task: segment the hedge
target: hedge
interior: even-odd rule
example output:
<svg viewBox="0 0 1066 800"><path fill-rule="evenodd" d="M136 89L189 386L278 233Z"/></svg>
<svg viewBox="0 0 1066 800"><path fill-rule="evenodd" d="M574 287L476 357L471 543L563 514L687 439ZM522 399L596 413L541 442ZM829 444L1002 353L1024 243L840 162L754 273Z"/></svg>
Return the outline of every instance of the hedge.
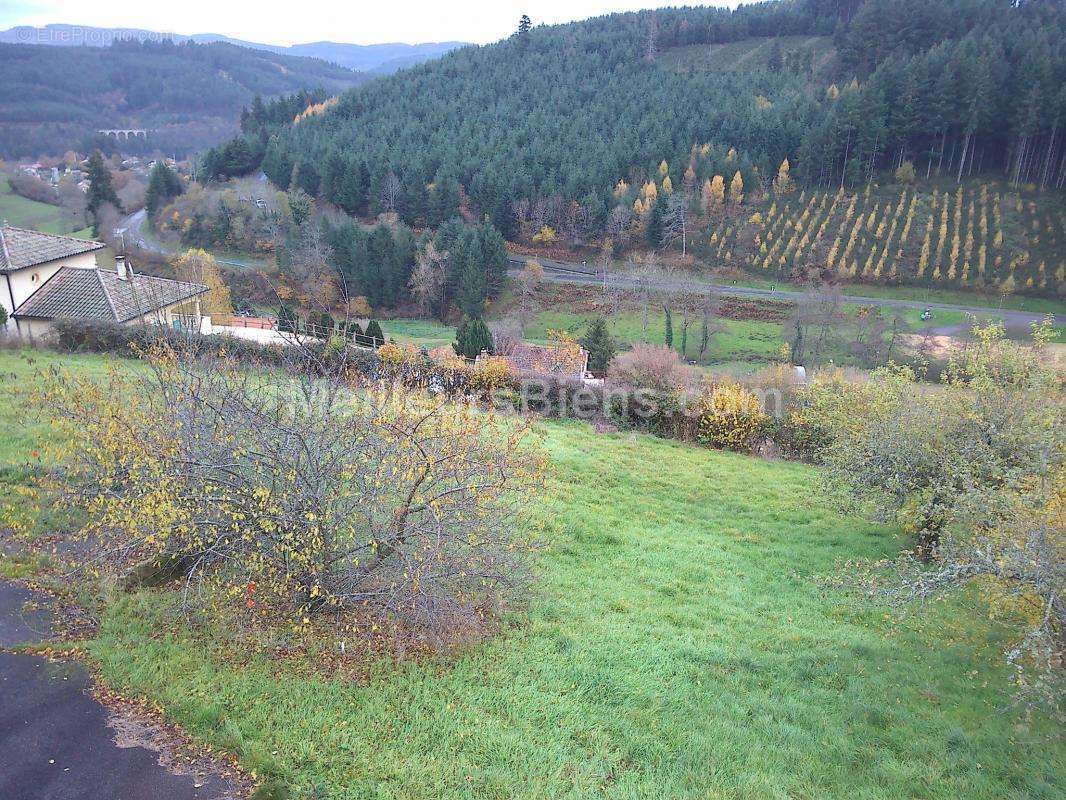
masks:
<svg viewBox="0 0 1066 800"><path fill-rule="evenodd" d="M104 321L56 320L51 332L55 346L67 352L104 352L138 358L152 343L166 342L197 355L220 354L259 366L352 376L352 372L366 380L395 382L455 397L471 397L547 417L589 419L604 418L620 428L722 448L751 451L770 441L782 457L813 462L828 439L825 432L803 416L802 403L786 400L784 413L775 419L752 408L752 392L737 384L711 388L694 398L684 398L679 394L588 384L583 381L510 370L500 359L488 359L475 366L458 357L437 363L424 352L390 342L376 350L350 347L343 338L302 344L297 358L292 346L267 345L222 335L203 335L156 326L124 326ZM724 397L731 402L726 414L718 413Z"/></svg>

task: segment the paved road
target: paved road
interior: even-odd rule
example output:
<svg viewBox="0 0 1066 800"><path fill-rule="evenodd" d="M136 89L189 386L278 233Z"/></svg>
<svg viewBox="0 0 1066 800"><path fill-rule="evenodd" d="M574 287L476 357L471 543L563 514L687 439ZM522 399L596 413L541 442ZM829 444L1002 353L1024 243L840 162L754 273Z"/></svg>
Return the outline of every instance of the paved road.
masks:
<svg viewBox="0 0 1066 800"><path fill-rule="evenodd" d="M985 317L994 316L1002 319L1008 328L1027 330L1032 323L1041 321L1045 315L1013 310L1002 310L985 307L898 299L870 297L850 294L842 296L845 302L860 305L902 309L932 309L935 315L936 310L956 311ZM792 289L775 289L748 287L713 282L687 281L683 284L664 280L656 284L663 288L691 289L693 282L706 291L711 291L735 296L794 301L803 297L803 293ZM545 279L555 282L602 286L603 281L602 273L598 273L584 265L547 259L537 258L538 262L545 268ZM608 285L614 288L638 288L637 282L624 274L608 274ZM969 326L965 323L931 329L935 333L953 335L966 331ZM510 272L516 272L523 267L527 258L513 255L510 259Z"/></svg>
<svg viewBox="0 0 1066 800"><path fill-rule="evenodd" d="M83 666L72 662L57 663L27 654L0 652L0 799L5 800L219 800L235 796L232 787L219 778L178 775L160 765L158 753L122 736L118 744L109 711L89 694L90 678ZM44 641L49 637L49 612L23 613L23 605L36 596L27 589L0 581L0 647Z"/></svg>
<svg viewBox="0 0 1066 800"><path fill-rule="evenodd" d="M161 242L149 235L145 228L147 221L147 212L143 209L123 218L115 229L114 234L128 246L134 246L145 251L162 255L171 255L177 250ZM268 265L264 261L250 258L235 259L231 258L225 258L215 255L216 260L220 263L248 269L261 269Z"/></svg>

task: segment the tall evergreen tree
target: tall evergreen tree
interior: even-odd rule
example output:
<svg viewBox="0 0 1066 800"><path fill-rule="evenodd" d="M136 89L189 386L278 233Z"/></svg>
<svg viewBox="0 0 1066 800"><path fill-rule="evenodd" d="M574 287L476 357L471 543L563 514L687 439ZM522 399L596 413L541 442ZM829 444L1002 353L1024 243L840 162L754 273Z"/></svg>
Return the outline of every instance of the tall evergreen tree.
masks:
<svg viewBox="0 0 1066 800"><path fill-rule="evenodd" d="M457 354L466 358L472 360L483 352L493 353L493 343L491 333L483 320L479 318L464 317L457 330L457 338L453 344L453 348Z"/></svg>
<svg viewBox="0 0 1066 800"><path fill-rule="evenodd" d="M371 319L368 323L364 334L364 338L368 345L376 348L381 346L385 341L385 337L380 325L377 320Z"/></svg>
<svg viewBox="0 0 1066 800"><path fill-rule="evenodd" d="M183 188L180 177L171 169L167 165L164 160L160 158L151 171L145 197L145 206L148 216L154 218L158 211L173 198L181 194Z"/></svg>
<svg viewBox="0 0 1066 800"><path fill-rule="evenodd" d="M121 213L122 206L113 185L111 173L99 150L95 150L89 158L87 168L89 183L86 209L93 217L94 236L100 236L99 221L99 211L106 204L110 204Z"/></svg>
<svg viewBox="0 0 1066 800"><path fill-rule="evenodd" d="M617 351L617 346L608 329L606 320L602 316L598 316L589 323L587 331L580 343L589 353L588 367L591 372L598 375L605 374L610 363Z"/></svg>

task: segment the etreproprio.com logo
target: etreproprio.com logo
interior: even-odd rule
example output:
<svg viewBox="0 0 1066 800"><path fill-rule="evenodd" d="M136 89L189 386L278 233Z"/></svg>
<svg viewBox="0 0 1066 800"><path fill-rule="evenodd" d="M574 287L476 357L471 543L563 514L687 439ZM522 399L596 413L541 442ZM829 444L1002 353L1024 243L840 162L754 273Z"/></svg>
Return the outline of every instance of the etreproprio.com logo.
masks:
<svg viewBox="0 0 1066 800"><path fill-rule="evenodd" d="M20 26L14 30L16 40L20 43L32 44L108 46L117 40L159 41L174 40L174 34L162 32L154 32L135 29L107 29L78 26L48 26L44 27Z"/></svg>

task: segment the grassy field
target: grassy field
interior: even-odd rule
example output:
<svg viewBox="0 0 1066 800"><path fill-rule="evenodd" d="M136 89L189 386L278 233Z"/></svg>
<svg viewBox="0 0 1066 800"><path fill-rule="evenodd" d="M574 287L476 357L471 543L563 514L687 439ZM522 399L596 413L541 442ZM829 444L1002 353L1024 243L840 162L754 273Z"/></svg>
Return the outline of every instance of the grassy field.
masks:
<svg viewBox="0 0 1066 800"><path fill-rule="evenodd" d="M962 600L900 618L819 584L819 576L835 574L846 560L891 557L903 544L896 530L839 515L810 491L818 475L809 467L710 451L639 435L598 435L581 423L540 425L551 466L547 491L530 508L548 546L539 558L537 587L527 612L510 617L500 636L446 659L373 665L365 684L327 680L265 659L234 665L218 647L173 629L173 599L164 591L123 596L105 612L99 636L88 644L106 679L121 692L148 696L196 737L239 754L247 766L293 787L297 797L422 799L426 798L1053 798L1065 790L1061 731L1045 719L1023 721L1006 709L1003 632ZM9 401L0 398L1 453L3 467L24 462L43 428L21 425ZM34 364L0 351L0 372L25 383L33 369L58 358L37 356ZM104 358L63 359L84 370L102 370Z"/></svg>
<svg viewBox="0 0 1066 800"><path fill-rule="evenodd" d="M842 286L842 291L846 294L865 297L956 305L988 310L989 315L1001 310L1015 310L1038 314L1053 314L1060 318L1066 316L1066 303L1052 299L1019 295L989 295L984 293L916 286L890 286L871 284L850 284ZM736 281L737 286L764 288L775 286L779 289L790 291L803 291L805 287L780 281L761 279L748 275ZM937 315L945 312L934 310Z"/></svg>
<svg viewBox="0 0 1066 800"><path fill-rule="evenodd" d="M780 324L731 320L725 322L725 330L714 336L707 363L718 363L728 361L746 361L754 363L766 363L778 353L782 342ZM430 348L452 343L455 339L455 328L430 321L413 319L396 319L382 322L382 326L386 336L413 343L417 346ZM526 338L532 342L543 343L547 341L549 331L566 331L579 338L583 336L593 315L550 309L538 314L526 332ZM612 315L608 320L611 333L622 343L627 345L642 341L642 322L639 313L627 312ZM650 316L649 340L661 343L663 335L664 316L661 311ZM687 355L694 360L698 355L699 343L698 322L692 322L689 329ZM680 327L675 327L675 348L680 348ZM680 326L679 317L674 324Z"/></svg>
<svg viewBox="0 0 1066 800"><path fill-rule="evenodd" d="M723 319L720 330L711 338L709 350L702 363L716 369L739 366L756 369L778 359L787 336L784 323L777 321ZM584 335L595 313L570 311L565 302L550 304L538 313L526 331L526 339L540 343L546 342L550 331L565 331L578 338ZM413 319L395 319L381 322L386 337L408 342L427 349L449 344L455 340L455 328L432 321ZM628 310L610 314L607 319L610 332L623 347L643 341L643 318L639 311ZM690 322L685 357L694 362L699 361L700 321L697 314ZM660 308L649 314L648 341L661 344L664 339L665 316ZM962 312L938 311L931 324L946 325L964 322L967 316ZM922 328L919 309L900 309L899 313L914 330ZM681 313L675 312L672 319L674 348L681 351ZM845 337L853 328L846 324L840 334ZM838 361L844 360L845 353L834 354Z"/></svg>
<svg viewBox="0 0 1066 800"><path fill-rule="evenodd" d="M91 228L75 230L63 219L61 210L58 206L34 201L12 193L7 178L0 175L0 220L6 220L6 224L17 227L38 230L46 233L66 235L70 234L83 238L91 238Z"/></svg>
<svg viewBox="0 0 1066 800"><path fill-rule="evenodd" d="M715 72L745 70L767 66L775 41L783 54L793 51L812 50L812 67L818 72L833 56L835 52L831 37L795 35L791 36L750 38L721 44L703 44L669 48L660 53L659 62L667 68L683 72Z"/></svg>

